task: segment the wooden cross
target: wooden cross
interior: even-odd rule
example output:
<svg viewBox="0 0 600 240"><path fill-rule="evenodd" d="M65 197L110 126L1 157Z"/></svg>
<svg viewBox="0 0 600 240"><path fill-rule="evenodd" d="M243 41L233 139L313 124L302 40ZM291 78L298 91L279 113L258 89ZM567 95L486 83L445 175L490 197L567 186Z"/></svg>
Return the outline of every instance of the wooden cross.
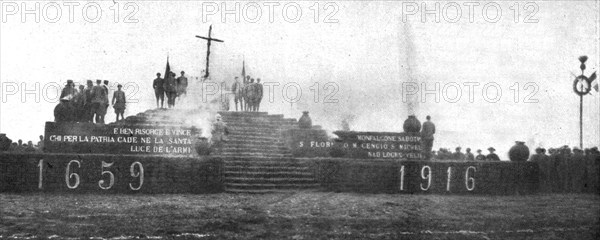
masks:
<svg viewBox="0 0 600 240"><path fill-rule="evenodd" d="M219 42L223 42L225 41L214 38L211 38L212 25L210 25L208 35L208 37L205 37L196 35L197 38L201 38L202 39L207 40L207 46L206 65L205 75L204 77L205 79L208 78L209 74L209 61L210 51L211 41Z"/></svg>

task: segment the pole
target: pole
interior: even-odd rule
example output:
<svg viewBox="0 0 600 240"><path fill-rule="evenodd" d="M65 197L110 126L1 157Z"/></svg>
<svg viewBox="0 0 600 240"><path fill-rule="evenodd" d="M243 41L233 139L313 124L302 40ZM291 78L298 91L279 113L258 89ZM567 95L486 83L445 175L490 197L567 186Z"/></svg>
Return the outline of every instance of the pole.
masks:
<svg viewBox="0 0 600 240"><path fill-rule="evenodd" d="M580 95L580 149L583 149L583 135L582 137L583 132L583 128L582 126L583 122L582 115L583 117L582 111L583 113L583 95Z"/></svg>
<svg viewBox="0 0 600 240"><path fill-rule="evenodd" d="M210 54L211 38L212 25L210 25L209 30L207 43L207 47L206 64L206 68L205 79L209 77L209 58Z"/></svg>

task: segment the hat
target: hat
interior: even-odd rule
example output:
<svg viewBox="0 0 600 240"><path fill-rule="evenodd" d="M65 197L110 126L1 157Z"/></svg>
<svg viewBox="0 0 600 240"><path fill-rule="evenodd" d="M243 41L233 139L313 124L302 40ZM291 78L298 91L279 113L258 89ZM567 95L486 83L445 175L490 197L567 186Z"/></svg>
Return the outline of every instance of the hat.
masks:
<svg viewBox="0 0 600 240"><path fill-rule="evenodd" d="M478 153L483 151L480 149L477 150Z"/></svg>
<svg viewBox="0 0 600 240"><path fill-rule="evenodd" d="M71 79L67 80L67 83L73 83L73 80L69 80Z"/></svg>
<svg viewBox="0 0 600 240"><path fill-rule="evenodd" d="M460 145L459 147L456 147L455 150L460 150L461 149Z"/></svg>
<svg viewBox="0 0 600 240"><path fill-rule="evenodd" d="M99 79L98 80L97 78L96 83L101 83L103 81Z"/></svg>
<svg viewBox="0 0 600 240"><path fill-rule="evenodd" d="M486 150L493 151L494 151L496 150L492 147L490 147Z"/></svg>
<svg viewBox="0 0 600 240"><path fill-rule="evenodd" d="M122 87L122 85L120 84L118 84L117 87Z"/></svg>
<svg viewBox="0 0 600 240"><path fill-rule="evenodd" d="M93 81L91 80L87 80L87 83L93 83Z"/></svg>

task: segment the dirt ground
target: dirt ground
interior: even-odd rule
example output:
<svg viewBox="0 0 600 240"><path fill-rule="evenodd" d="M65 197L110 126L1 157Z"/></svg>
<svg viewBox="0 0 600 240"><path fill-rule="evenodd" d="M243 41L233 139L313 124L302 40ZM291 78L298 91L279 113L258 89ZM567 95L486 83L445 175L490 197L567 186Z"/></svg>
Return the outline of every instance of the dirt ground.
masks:
<svg viewBox="0 0 600 240"><path fill-rule="evenodd" d="M300 192L258 195L238 194L180 195L111 195L89 194L81 195L59 194L0 194L0 238L32 239L37 238L61 239L65 238L108 239L310 239L594 239L600 238L600 195L566 194L516 196L473 196L365 194L318 192Z"/></svg>

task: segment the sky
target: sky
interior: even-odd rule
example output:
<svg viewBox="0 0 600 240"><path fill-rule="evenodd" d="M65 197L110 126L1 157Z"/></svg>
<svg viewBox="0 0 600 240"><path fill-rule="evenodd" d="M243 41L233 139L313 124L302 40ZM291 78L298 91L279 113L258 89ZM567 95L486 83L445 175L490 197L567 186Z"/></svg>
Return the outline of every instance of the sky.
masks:
<svg viewBox="0 0 600 240"><path fill-rule="evenodd" d="M340 129L342 120L348 120L353 131L401 132L404 120L412 113L422 122L429 114L438 129L433 147L485 149L493 145L503 157L515 141L525 141L531 147L579 146L579 98L572 90L573 78L580 73L578 56L589 55L585 72L588 76L599 68L599 5L598 1L490 2L422 2L358 1L330 2L301 1L295 2L126 1L70 2L2 1L2 20L0 24L0 131L13 139L34 140L44 131L44 122L53 120L53 110L58 101L56 92L70 78L78 84L88 79L105 79L124 85L129 101L125 115L134 115L155 106L151 83L157 72L164 72L167 56L175 72L183 70L192 78L190 85L199 84L194 77L201 76L205 66L206 42L194 36L206 36L209 26L213 25L212 36L225 41L211 45L211 80L228 82L240 75L243 61L248 74L272 86L273 101L263 101L262 110L299 119L303 111L309 111L313 121L331 132ZM584 147L600 146L600 93L595 92L583 98ZM109 113L106 119L113 120L115 114Z"/></svg>

